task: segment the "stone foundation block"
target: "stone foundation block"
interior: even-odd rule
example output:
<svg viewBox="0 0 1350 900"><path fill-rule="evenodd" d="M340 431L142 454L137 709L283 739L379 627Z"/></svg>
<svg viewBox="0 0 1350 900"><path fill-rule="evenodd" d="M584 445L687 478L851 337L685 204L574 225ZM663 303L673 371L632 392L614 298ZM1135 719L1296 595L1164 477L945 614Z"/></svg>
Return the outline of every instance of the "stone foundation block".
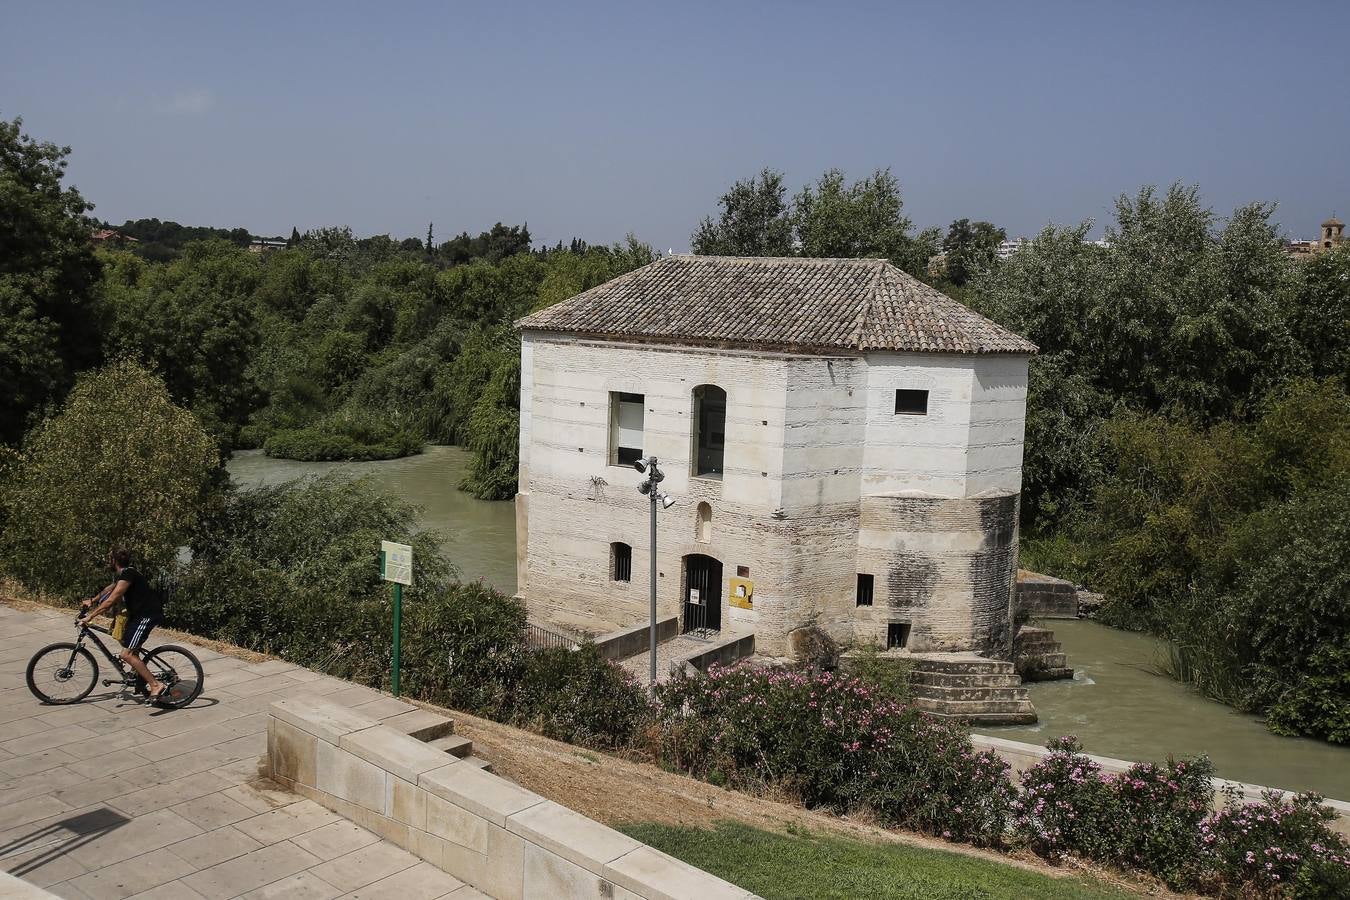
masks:
<svg viewBox="0 0 1350 900"><path fill-rule="evenodd" d="M386 773L374 764L358 758L327 741L318 741L317 767L315 786L318 790L381 815L385 812L386 790Z"/></svg>
<svg viewBox="0 0 1350 900"><path fill-rule="evenodd" d="M408 740L407 736L383 727L377 727L344 735L339 739L339 747L405 781L415 783L420 774L446 766L446 754L416 740Z"/></svg>
<svg viewBox="0 0 1350 900"><path fill-rule="evenodd" d="M386 815L392 819L420 830L426 830L426 793L418 788L415 783L390 774L387 779L386 808Z"/></svg>
<svg viewBox="0 0 1350 900"><path fill-rule="evenodd" d="M380 725L378 720L355 712L348 708L317 698L306 698L294 700L282 700L272 703L270 710L272 717L313 735L331 744L337 744L343 735Z"/></svg>
<svg viewBox="0 0 1350 900"><path fill-rule="evenodd" d="M526 900L553 900L557 898L605 898L609 900L644 900L641 897L615 885L603 877L569 862L541 847L526 843L524 851L524 876L523 893Z"/></svg>
<svg viewBox="0 0 1350 900"><path fill-rule="evenodd" d="M496 826L487 825L487 854L481 853L451 842L442 845L442 868L499 900L520 900L523 896L524 840Z"/></svg>
<svg viewBox="0 0 1350 900"><path fill-rule="evenodd" d="M507 817L542 802L542 797L473 766L454 763L425 773L418 777L418 785L429 793L485 818L500 828L505 828Z"/></svg>
<svg viewBox="0 0 1350 900"><path fill-rule="evenodd" d="M568 862L597 874L602 874L605 865L643 845L638 841L552 801L544 801L507 818L506 828Z"/></svg>
<svg viewBox="0 0 1350 900"><path fill-rule="evenodd" d="M429 834L483 855L488 853L488 831L492 826L481 817L437 796L424 794L426 830Z"/></svg>
<svg viewBox="0 0 1350 900"><path fill-rule="evenodd" d="M696 897L700 900L745 900L753 895L710 874L687 865L653 848L643 845L605 866L604 876L620 887L637 893L648 900L682 900Z"/></svg>
<svg viewBox="0 0 1350 900"><path fill-rule="evenodd" d="M271 774L274 779L284 782L296 782L310 786L315 786L317 749L318 737L281 719L269 718L268 729L268 756Z"/></svg>

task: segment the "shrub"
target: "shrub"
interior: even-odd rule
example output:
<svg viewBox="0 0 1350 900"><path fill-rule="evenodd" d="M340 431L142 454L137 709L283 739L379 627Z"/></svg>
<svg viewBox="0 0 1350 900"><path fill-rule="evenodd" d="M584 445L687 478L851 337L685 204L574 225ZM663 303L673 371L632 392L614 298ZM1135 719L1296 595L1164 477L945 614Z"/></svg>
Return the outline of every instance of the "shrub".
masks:
<svg viewBox="0 0 1350 900"><path fill-rule="evenodd" d="M264 439L263 448L268 456L308 461L352 461L400 458L422 452L424 442L419 435L409 430L360 418L354 421L328 420L315 425L296 429L277 429Z"/></svg>
<svg viewBox="0 0 1350 900"><path fill-rule="evenodd" d="M795 796L808 806L839 809L870 808L888 825L905 826L975 843L997 843L1005 830L1011 791L1004 764L990 753L975 753L963 728L934 720L916 709L886 697L862 679L828 673L740 667L710 669L708 674L673 680L657 689L661 720L655 735L656 753L668 764L706 778L724 778L730 786L753 791L770 790Z"/></svg>
<svg viewBox="0 0 1350 900"><path fill-rule="evenodd" d="M1205 819L1200 826L1202 856L1219 888L1226 893L1267 895L1291 886L1295 897L1345 897L1350 893L1350 847L1342 836L1331 831L1327 823L1337 815L1315 794L1300 794L1287 801L1279 792L1266 792L1260 802L1243 803L1236 788L1225 788L1226 806Z"/></svg>
<svg viewBox="0 0 1350 900"><path fill-rule="evenodd" d="M557 740L605 749L615 749L631 745L635 737L653 716L652 702L644 689L626 671L602 657L593 644L587 642L576 650L558 648L534 651L528 654L524 676L516 695L512 720Z"/></svg>
<svg viewBox="0 0 1350 900"><path fill-rule="evenodd" d="M29 436L19 459L11 461L0 505L0 521L6 524L0 543L5 566L34 588L68 596L95 589L107 580L106 555L112 545L126 546L143 568L157 569L171 564L198 517L203 496L220 465L216 445L190 412L172 403L161 379L134 363L123 361L83 376L58 414L42 422Z"/></svg>
<svg viewBox="0 0 1350 900"><path fill-rule="evenodd" d="M1210 805L1212 766L1205 757L1187 761L1169 761L1165 766L1139 762L1120 775L1103 775L1099 766L1083 753L1076 738L1068 737L1049 742L1050 754L1022 774L1022 795L1013 803L1015 832L1037 853L1051 857L1072 853L1097 861L1148 872L1177 887L1193 883L1199 875L1199 825Z"/></svg>

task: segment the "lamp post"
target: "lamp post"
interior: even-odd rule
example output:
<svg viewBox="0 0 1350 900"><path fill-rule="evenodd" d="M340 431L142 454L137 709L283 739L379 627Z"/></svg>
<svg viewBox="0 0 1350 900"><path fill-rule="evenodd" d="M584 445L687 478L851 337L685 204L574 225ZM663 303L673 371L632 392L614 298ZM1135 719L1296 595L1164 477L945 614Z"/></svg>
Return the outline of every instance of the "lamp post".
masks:
<svg viewBox="0 0 1350 900"><path fill-rule="evenodd" d="M638 485L638 492L648 496L650 505L650 580L649 599L650 624L649 629L650 669L650 687L654 689L657 682L657 515L658 502L662 508L669 508L675 500L657 487L666 476L658 469L656 456L651 456L634 462L634 468L641 474L646 474L647 478Z"/></svg>

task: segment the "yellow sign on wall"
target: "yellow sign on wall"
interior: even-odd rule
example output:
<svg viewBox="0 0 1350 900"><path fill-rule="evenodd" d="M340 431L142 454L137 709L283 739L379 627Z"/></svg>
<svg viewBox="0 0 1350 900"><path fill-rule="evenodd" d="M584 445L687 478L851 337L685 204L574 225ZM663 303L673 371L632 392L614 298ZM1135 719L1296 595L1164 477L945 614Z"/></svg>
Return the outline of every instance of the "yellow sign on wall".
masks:
<svg viewBox="0 0 1350 900"><path fill-rule="evenodd" d="M730 596L729 601L730 606L743 609L753 609L753 590L754 586L752 581L744 578L732 577L729 581Z"/></svg>

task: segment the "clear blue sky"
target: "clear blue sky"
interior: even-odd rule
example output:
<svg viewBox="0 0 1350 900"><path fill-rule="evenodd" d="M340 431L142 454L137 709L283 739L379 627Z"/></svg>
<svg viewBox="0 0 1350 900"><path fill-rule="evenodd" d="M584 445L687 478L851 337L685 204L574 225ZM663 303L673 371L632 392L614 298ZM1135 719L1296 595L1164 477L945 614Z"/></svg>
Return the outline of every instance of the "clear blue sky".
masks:
<svg viewBox="0 0 1350 900"><path fill-rule="evenodd" d="M1249 200L1279 201L1278 219L1293 237L1310 236L1331 211L1350 216L1350 5L1343 2L875 3L424 3L116 4L0 0L0 117L22 116L32 135L74 147L70 177L108 220L156 216L189 224L248 227L259 234L347 222L360 234L423 235L433 219L439 238L527 220L536 240L618 240L629 230L659 248L687 249L689 233L730 183L767 165L784 171L793 190L830 166L856 177L889 166L902 182L907 212L920 226L983 217L1021 235L1047 224L1108 219L1113 197L1147 183L1194 182L1221 215Z"/></svg>

